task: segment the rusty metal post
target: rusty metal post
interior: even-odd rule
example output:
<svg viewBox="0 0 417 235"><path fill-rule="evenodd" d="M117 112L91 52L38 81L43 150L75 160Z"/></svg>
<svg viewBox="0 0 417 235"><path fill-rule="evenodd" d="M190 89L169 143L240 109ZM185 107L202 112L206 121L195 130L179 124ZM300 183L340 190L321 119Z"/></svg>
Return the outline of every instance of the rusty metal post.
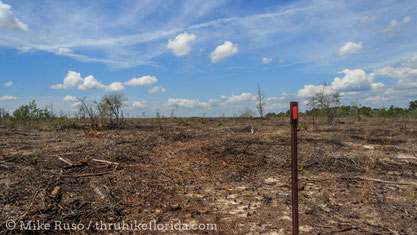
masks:
<svg viewBox="0 0 417 235"><path fill-rule="evenodd" d="M291 132L291 141L292 169L292 213L293 231L293 235L299 235L298 212L298 177L297 154L297 135L298 113L298 102L290 102Z"/></svg>

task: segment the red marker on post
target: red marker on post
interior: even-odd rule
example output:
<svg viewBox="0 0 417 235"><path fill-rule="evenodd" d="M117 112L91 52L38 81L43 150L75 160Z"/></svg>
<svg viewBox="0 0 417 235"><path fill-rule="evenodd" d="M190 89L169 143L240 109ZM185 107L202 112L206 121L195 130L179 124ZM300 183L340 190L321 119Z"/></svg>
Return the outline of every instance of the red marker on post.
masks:
<svg viewBox="0 0 417 235"><path fill-rule="evenodd" d="M298 212L298 177L297 154L297 135L298 113L298 102L290 102L290 108L291 136L291 140L292 170L292 211L293 231L293 235L299 235Z"/></svg>

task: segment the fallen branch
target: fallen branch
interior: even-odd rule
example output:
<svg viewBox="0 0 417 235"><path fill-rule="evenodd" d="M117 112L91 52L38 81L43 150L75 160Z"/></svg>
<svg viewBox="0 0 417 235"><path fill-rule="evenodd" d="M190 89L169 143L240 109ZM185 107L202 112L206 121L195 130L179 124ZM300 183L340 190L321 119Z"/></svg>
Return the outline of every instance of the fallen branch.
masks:
<svg viewBox="0 0 417 235"><path fill-rule="evenodd" d="M69 161L69 160L62 157L58 157L58 159L71 166L74 164Z"/></svg>
<svg viewBox="0 0 417 235"><path fill-rule="evenodd" d="M120 163L113 162L105 160L97 159L91 159L92 161L104 163L111 164L119 165Z"/></svg>
<svg viewBox="0 0 417 235"><path fill-rule="evenodd" d="M33 204L36 198L36 197L40 191L42 189L38 189L32 198L32 199L26 211L16 220L15 224L19 224L20 221L26 217L26 216L29 212L32 207Z"/></svg>
<svg viewBox="0 0 417 235"><path fill-rule="evenodd" d="M3 168L9 169L9 167L5 165L1 164L0 163L0 167L5 167Z"/></svg>
<svg viewBox="0 0 417 235"><path fill-rule="evenodd" d="M329 235L337 233L343 233L348 231L355 230L361 231L361 229L357 227L350 227L348 228L343 229L335 231L334 231L323 233L319 232L318 234L323 235L329 234Z"/></svg>
<svg viewBox="0 0 417 235"><path fill-rule="evenodd" d="M81 177L96 176L100 175L111 174L115 172L113 171L110 171L106 172L94 173L90 173L75 175L63 175L60 177L70 177L74 178Z"/></svg>
<svg viewBox="0 0 417 235"><path fill-rule="evenodd" d="M400 182L388 181L379 179L364 177L357 176L359 177L345 177L347 178L356 179L367 180L377 182L389 184L406 185L413 185L417 186L417 183L411 182L410 183Z"/></svg>

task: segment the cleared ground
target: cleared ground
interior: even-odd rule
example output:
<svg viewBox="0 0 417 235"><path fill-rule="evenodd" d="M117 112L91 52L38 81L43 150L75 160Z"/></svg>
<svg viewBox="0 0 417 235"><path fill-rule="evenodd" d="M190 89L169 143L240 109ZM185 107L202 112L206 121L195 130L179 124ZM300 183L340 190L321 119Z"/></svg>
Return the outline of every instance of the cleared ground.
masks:
<svg viewBox="0 0 417 235"><path fill-rule="evenodd" d="M4 126L0 127L0 232L6 232L6 220L51 222L58 220L64 223L84 223L102 221L109 223L127 221L168 223L180 220L182 224L215 223L219 234L244 234L248 233L287 234L291 232L290 160L290 136L288 119L224 119L177 118L173 119L144 119L130 120L124 128L89 131L76 125L59 126L43 125L38 127ZM300 229L303 234L414 234L417 229L417 119L341 119L333 126L319 124L314 131L308 120L302 119L299 133ZM95 233L94 229L72 232L75 233ZM200 230L185 233L214 233ZM149 231L137 231L134 233L149 233Z"/></svg>

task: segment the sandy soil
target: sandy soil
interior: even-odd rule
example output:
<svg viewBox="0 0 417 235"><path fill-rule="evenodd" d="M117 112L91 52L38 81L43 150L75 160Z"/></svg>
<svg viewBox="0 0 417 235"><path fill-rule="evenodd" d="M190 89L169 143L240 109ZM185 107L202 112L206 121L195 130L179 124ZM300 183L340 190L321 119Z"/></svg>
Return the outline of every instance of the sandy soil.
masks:
<svg viewBox="0 0 417 235"><path fill-rule="evenodd" d="M4 126L0 127L0 233L31 233L19 229L20 224L32 221L88 224L90 222L119 223L123 221L146 223L154 220L158 223L216 224L217 231L199 230L182 232L190 234L291 234L290 143L289 121L285 119L260 120L256 119L226 119L174 118L168 119L146 119L130 120L124 128L93 131L75 125L41 125L36 127ZM314 131L307 120L302 119L301 124L309 127L299 131L300 228L301 234L416 234L417 228L417 120L393 119L341 119L335 126L319 125ZM36 231L42 233L96 233L97 229L93 227L87 230L56 231ZM6 221L13 219L17 224L15 230L8 231ZM121 231L107 230L101 232L117 234ZM150 230L130 232L148 234Z"/></svg>

